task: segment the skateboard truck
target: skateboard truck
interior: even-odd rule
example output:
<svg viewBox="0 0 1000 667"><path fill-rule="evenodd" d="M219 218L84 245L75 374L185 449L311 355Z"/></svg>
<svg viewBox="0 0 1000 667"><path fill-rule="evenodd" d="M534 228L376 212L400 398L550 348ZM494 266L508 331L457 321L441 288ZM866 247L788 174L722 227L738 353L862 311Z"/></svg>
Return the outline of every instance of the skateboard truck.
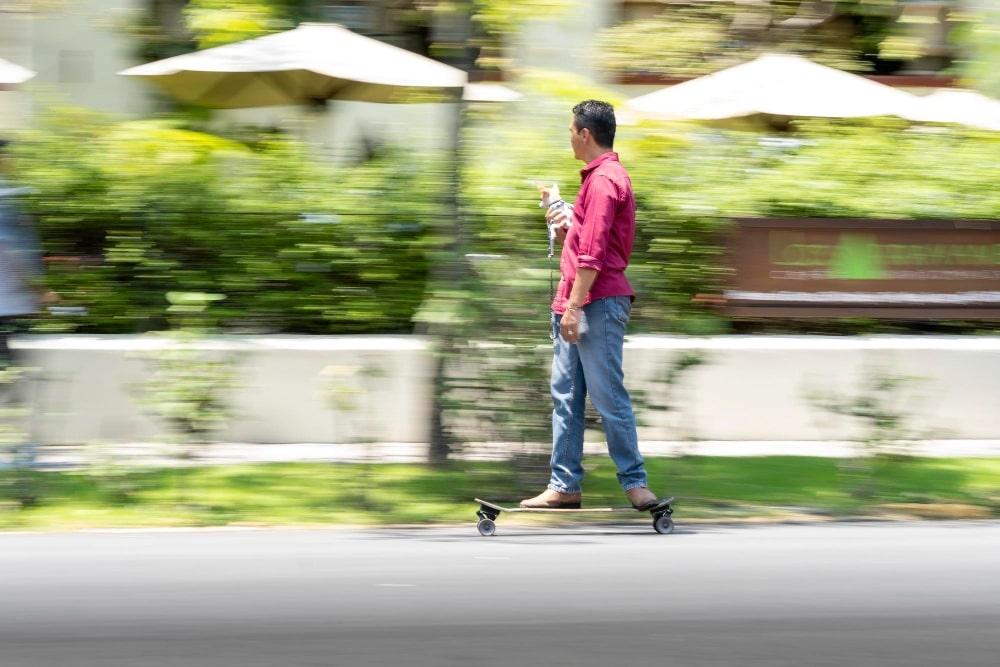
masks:
<svg viewBox="0 0 1000 667"><path fill-rule="evenodd" d="M489 506L484 504L483 505L481 500L480 510L476 513L479 519L477 523L477 528L480 534L484 536L492 536L496 531L495 521L500 514L500 510L496 510Z"/></svg>

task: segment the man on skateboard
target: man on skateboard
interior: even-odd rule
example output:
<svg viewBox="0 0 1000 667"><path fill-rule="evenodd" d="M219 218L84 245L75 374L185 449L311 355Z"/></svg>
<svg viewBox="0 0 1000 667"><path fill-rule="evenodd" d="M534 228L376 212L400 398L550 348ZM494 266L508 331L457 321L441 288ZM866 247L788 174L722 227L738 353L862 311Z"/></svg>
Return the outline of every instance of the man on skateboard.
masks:
<svg viewBox="0 0 1000 667"><path fill-rule="evenodd" d="M635 295L624 273L630 257L635 233L635 202L630 179L613 148L616 126L613 107L605 102L589 100L574 106L569 131L574 157L587 164L581 172L582 184L571 214L566 214L566 207L550 205L545 220L556 227L559 239L563 242L560 264L561 279L552 304L552 329L554 344L551 383L553 402L553 441L550 482L544 492L519 504L526 508L578 508L581 504L581 494L585 399L588 393L601 416L610 455L616 465L618 479L632 505L642 511L656 506L657 498L648 488L644 461L639 452L635 420L622 369L624 333Z"/></svg>

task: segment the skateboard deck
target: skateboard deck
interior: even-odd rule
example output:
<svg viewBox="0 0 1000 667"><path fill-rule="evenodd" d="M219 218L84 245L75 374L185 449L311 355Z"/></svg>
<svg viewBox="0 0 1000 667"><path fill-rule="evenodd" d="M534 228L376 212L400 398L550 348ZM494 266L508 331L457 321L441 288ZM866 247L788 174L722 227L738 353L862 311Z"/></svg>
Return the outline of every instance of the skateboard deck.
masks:
<svg viewBox="0 0 1000 667"><path fill-rule="evenodd" d="M674 526L672 519L673 510L672 505L674 498L670 497L661 500L655 505L649 508L638 510L632 507L535 508L508 507L474 497L475 502L479 503L477 529L482 536L491 536L495 534L496 528L495 522L502 512L565 514L611 513L622 512L649 512L653 519L653 527L656 532L662 534L669 534L673 532Z"/></svg>
<svg viewBox="0 0 1000 667"><path fill-rule="evenodd" d="M492 509L504 512L547 513L593 513L616 512L653 512L659 509L664 509L670 506L674 499L673 497L660 500L654 507L638 510L630 506L611 507L553 508L535 508L507 507L478 498L474 498L475 502Z"/></svg>

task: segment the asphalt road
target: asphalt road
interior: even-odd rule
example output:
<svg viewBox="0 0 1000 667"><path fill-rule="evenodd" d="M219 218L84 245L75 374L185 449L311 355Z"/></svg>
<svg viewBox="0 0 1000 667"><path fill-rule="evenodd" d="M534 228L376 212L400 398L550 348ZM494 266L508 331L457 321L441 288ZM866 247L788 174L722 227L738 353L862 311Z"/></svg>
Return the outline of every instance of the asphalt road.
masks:
<svg viewBox="0 0 1000 667"><path fill-rule="evenodd" d="M1000 664L1000 523L874 523L732 527L680 526L673 536L657 536L647 524L616 526L577 523L565 528L518 528L500 518L496 537L480 538L473 525L444 529L324 530L211 530L50 534L0 534L0 667L217 667L546 665L641 666L763 665L994 666Z"/></svg>

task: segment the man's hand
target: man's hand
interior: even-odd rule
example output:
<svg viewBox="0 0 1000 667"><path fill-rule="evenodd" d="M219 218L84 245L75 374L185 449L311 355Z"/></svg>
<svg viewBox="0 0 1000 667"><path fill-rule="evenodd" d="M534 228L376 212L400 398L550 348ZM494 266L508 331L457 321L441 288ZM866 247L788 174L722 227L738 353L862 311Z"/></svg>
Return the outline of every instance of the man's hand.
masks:
<svg viewBox="0 0 1000 667"><path fill-rule="evenodd" d="M576 343L579 339L580 309L567 309L560 320L560 328L561 334L564 340L569 343Z"/></svg>
<svg viewBox="0 0 1000 667"><path fill-rule="evenodd" d="M598 274L597 270L579 266L570 296L566 302L566 308L560 322L560 332L564 340L570 343L576 343L580 336L580 327L582 316L581 309Z"/></svg>

